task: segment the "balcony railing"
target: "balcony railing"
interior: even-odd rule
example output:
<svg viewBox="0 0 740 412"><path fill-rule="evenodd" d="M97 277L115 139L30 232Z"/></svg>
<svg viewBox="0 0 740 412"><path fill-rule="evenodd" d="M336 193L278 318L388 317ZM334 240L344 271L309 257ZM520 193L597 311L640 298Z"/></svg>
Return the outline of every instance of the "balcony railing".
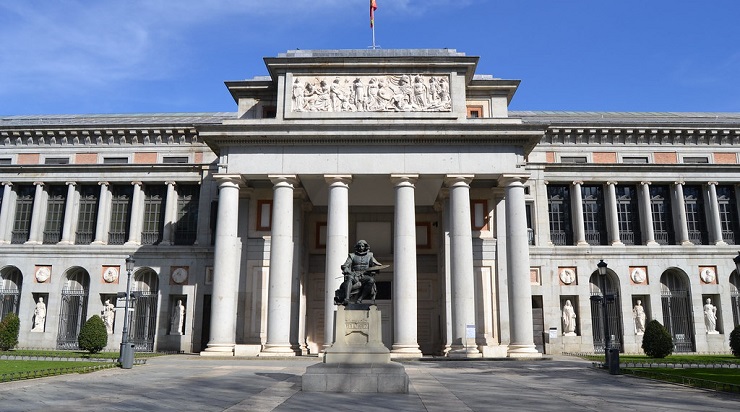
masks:
<svg viewBox="0 0 740 412"><path fill-rule="evenodd" d="M697 231L689 231L688 234L689 241L695 245L701 245L705 243L701 232Z"/></svg>
<svg viewBox="0 0 740 412"><path fill-rule="evenodd" d="M126 241L126 233L124 232L109 232L108 237L108 244L113 245L123 245Z"/></svg>
<svg viewBox="0 0 740 412"><path fill-rule="evenodd" d="M28 229L23 231L12 231L11 238L11 243L14 244L22 244L26 242L29 237L29 233Z"/></svg>
<svg viewBox="0 0 740 412"><path fill-rule="evenodd" d="M666 245L670 244L669 241L669 233L666 231L655 231L654 234L655 239L656 243L660 244L661 245Z"/></svg>
<svg viewBox="0 0 740 412"><path fill-rule="evenodd" d="M94 238L94 234L91 232L76 232L75 243L76 244L80 245L84 245L91 244Z"/></svg>
<svg viewBox="0 0 740 412"><path fill-rule="evenodd" d="M61 233L58 231L44 231L43 234L43 243L46 244L55 244L60 242L61 238Z"/></svg>
<svg viewBox="0 0 740 412"><path fill-rule="evenodd" d="M531 245L535 245L534 236L534 231L532 228L528 228L527 230L528 234L528 244Z"/></svg>
<svg viewBox="0 0 740 412"><path fill-rule="evenodd" d="M141 244L144 245L153 245L157 244L161 242L161 233L157 231L158 232L142 232L141 237Z"/></svg>
<svg viewBox="0 0 740 412"><path fill-rule="evenodd" d="M731 244L732 245L736 244L735 239L735 233L732 231L722 231L722 235L723 239L727 244Z"/></svg>
<svg viewBox="0 0 740 412"><path fill-rule="evenodd" d="M551 231L551 240L554 245L568 245L568 237L566 232L564 231Z"/></svg>

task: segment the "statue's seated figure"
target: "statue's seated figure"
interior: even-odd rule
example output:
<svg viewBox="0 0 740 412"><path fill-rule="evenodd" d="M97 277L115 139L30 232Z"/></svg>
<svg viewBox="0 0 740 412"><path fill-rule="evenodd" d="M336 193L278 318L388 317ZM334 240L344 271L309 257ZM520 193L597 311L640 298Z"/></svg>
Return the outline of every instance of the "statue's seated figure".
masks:
<svg viewBox="0 0 740 412"><path fill-rule="evenodd" d="M382 265L374 258L373 254L369 249L368 243L364 240L359 240L355 246L355 252L349 254L347 259L341 268L345 280L335 292L334 302L338 305L346 305L352 303L360 304L365 298L370 297L374 305L377 291L375 283L375 277Z"/></svg>

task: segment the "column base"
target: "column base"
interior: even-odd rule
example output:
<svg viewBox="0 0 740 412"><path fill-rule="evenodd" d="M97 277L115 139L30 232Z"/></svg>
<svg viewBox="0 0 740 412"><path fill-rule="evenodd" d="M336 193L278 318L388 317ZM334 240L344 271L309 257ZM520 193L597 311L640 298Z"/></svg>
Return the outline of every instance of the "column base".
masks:
<svg viewBox="0 0 740 412"><path fill-rule="evenodd" d="M508 353L508 357L513 358L539 358L543 355L537 351L535 345L509 345Z"/></svg>
<svg viewBox="0 0 740 412"><path fill-rule="evenodd" d="M613 241L612 243L611 241L611 246L626 246L620 241Z"/></svg>
<svg viewBox="0 0 740 412"><path fill-rule="evenodd" d="M418 345L410 345L394 344L391 349L390 354L391 359L402 358L418 358L422 357L422 353L419 349Z"/></svg>
<svg viewBox="0 0 740 412"><path fill-rule="evenodd" d="M217 344L213 345L209 344L205 350L200 352L200 356L212 356L210 357L234 356L234 344Z"/></svg>
<svg viewBox="0 0 740 412"><path fill-rule="evenodd" d="M475 347L469 347L465 348L465 347L460 348L458 347L452 346L450 350L447 354L447 358L482 358L482 353Z"/></svg>
<svg viewBox="0 0 740 412"><path fill-rule="evenodd" d="M695 245L690 241L686 240L684 241L682 241L681 244L683 246L691 246Z"/></svg>
<svg viewBox="0 0 740 412"><path fill-rule="evenodd" d="M724 241L722 240L715 242L715 245L720 246L725 246L728 244Z"/></svg>
<svg viewBox="0 0 740 412"><path fill-rule="evenodd" d="M266 344L257 356L260 357L289 357L296 356L296 352L291 348L290 344L278 345L268 345Z"/></svg>

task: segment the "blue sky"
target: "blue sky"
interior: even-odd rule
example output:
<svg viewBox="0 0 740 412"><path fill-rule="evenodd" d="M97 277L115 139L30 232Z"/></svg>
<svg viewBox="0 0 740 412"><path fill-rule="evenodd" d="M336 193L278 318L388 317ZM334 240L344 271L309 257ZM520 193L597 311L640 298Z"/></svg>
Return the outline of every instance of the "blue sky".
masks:
<svg viewBox="0 0 740 412"><path fill-rule="evenodd" d="M187 112L236 111L236 107L222 82L267 74L262 58L292 49L340 49L367 48L371 43L367 0L0 0L0 115L35 114ZM637 111L740 111L740 0L377 0L376 41L381 48L451 48L480 57L477 73L523 81L510 107L514 110Z"/></svg>

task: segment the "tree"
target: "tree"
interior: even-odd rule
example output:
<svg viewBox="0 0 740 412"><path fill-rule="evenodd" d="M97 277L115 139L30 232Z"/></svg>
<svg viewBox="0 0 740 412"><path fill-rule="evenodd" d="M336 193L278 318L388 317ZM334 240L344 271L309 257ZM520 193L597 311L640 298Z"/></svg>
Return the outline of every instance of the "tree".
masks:
<svg viewBox="0 0 740 412"><path fill-rule="evenodd" d="M89 351L91 353L96 353L101 351L107 344L108 337L104 321L102 319L99 315L92 315L82 327L78 336L78 344L80 349Z"/></svg>
<svg viewBox="0 0 740 412"><path fill-rule="evenodd" d="M737 325L730 334L730 345L733 355L740 358L740 325Z"/></svg>
<svg viewBox="0 0 740 412"><path fill-rule="evenodd" d="M663 358L673 353L673 343L672 338L669 332L661 323L656 320L651 320L646 326L643 338L642 347L647 356L655 358Z"/></svg>
<svg viewBox="0 0 740 412"><path fill-rule="evenodd" d="M0 351L7 351L17 346L20 327L20 322L18 317L15 313L11 313L7 314L0 323Z"/></svg>

